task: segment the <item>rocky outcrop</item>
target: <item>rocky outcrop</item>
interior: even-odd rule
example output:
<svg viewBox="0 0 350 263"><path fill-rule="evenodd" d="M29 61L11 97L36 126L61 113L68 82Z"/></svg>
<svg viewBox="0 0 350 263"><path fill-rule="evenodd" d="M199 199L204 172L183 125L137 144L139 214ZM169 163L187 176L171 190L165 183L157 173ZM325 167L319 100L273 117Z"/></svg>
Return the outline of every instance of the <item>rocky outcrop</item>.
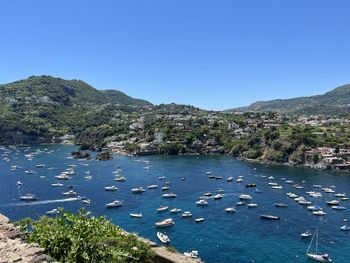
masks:
<svg viewBox="0 0 350 263"><path fill-rule="evenodd" d="M25 240L25 235L16 227L12 224L8 218L0 214L0 262L3 263L21 262L26 263L43 263L54 262L49 256L44 253L44 249L35 244L28 244Z"/></svg>
<svg viewBox="0 0 350 263"><path fill-rule="evenodd" d="M87 160L91 159L91 157L89 153L80 151L74 151L70 154L72 155L74 159L89 159Z"/></svg>
<svg viewBox="0 0 350 263"><path fill-rule="evenodd" d="M101 161L102 159L102 161L106 160L110 160L114 158L113 157L111 153L107 151L103 152L102 152L96 155L96 159Z"/></svg>

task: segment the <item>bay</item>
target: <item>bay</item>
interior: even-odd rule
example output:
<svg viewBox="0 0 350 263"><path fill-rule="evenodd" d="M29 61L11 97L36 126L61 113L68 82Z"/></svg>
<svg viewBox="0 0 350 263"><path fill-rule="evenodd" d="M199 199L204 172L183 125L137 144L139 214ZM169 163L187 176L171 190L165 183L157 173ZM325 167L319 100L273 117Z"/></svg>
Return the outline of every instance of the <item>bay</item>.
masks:
<svg viewBox="0 0 350 263"><path fill-rule="evenodd" d="M346 263L350 254L350 232L338 230L342 225L347 224L343 219L350 219L349 208L349 201L340 201L347 210L335 211L324 202L338 198L324 192L317 202L328 215L321 217L316 217L303 206L286 196L286 192L293 192L315 203L314 199L305 194L306 191L322 191L313 187L317 183L324 187L335 186L335 192L350 194L350 178L346 173L323 172L301 167L271 166L245 162L225 156L159 156L131 157L115 155L113 161L75 160L68 158L75 146L49 145L31 148L24 147L10 150L4 149L0 150L2 159L8 157L9 161L0 160L0 211L12 220L18 220L28 216L36 218L44 214L49 210L59 207L74 211L82 207L89 210L95 215L104 215L128 231L133 232L157 242L155 222L168 218L173 218L175 226L161 230L167 233L171 240L171 245L181 252L198 249L201 258L206 262L309 262L305 255L310 239L301 239L300 234L306 230L314 231L319 225L321 250L329 253L334 262ZM194 204L205 192L217 193L220 188L224 189L223 199L216 201L210 198L208 206L201 207ZM51 187L51 183L58 182L54 177L70 166L75 165L75 173L69 181L61 181L65 187ZM156 209L162 205L180 208L193 214L192 218L185 219L181 217L181 213L174 215L169 212L157 213ZM62 193L68 191L67 185L73 185L78 195L91 199L92 205L84 205L78 200L65 198ZM253 196L251 201L258 204L257 208L234 207L240 194L249 194ZM158 189L148 190L147 186L156 184L162 187L167 181L171 183L169 192L174 192L178 196L173 199L165 199L161 195L165 193ZM33 202L20 202L19 196L27 193L35 194L40 200ZM107 210L105 204L117 199L124 202L122 207ZM283 189L277 190L268 186L268 176L273 176L278 184L282 185ZM272 214L280 217L280 221L268 221L259 219L261 214ZM128 179L124 182L115 182L113 172L120 167L122 176ZM142 194L132 194L131 189L141 186L147 190ZM253 189L244 187L248 183L255 183L262 193L255 193ZM113 193L105 191L104 186L116 185L119 189ZM294 189L291 184L285 183L288 179L303 186L303 189ZM143 213L143 219L130 218L129 213ZM273 205L277 202L288 203L288 208L277 208ZM224 179L209 179L206 171L218 176ZM237 212L230 214L223 210L228 207L236 208ZM195 223L194 218L205 217L204 223ZM31 161L24 156L32 152L36 153ZM244 176L244 182L236 183L237 176ZM11 165L19 165L21 169L10 171ZM34 170L38 174L26 174L25 170ZM234 182L225 181L228 176L234 176ZM92 176L91 180L84 179L88 172ZM37 168L36 164L45 164L45 168ZM24 184L17 188L16 181L20 181ZM159 180L162 175L165 179Z"/></svg>

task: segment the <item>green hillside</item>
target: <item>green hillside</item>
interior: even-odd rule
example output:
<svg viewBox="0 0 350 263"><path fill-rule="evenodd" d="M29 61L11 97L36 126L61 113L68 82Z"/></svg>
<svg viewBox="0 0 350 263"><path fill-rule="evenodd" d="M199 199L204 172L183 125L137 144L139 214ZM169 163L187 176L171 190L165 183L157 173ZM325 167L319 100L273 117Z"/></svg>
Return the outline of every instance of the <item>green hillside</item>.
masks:
<svg viewBox="0 0 350 263"><path fill-rule="evenodd" d="M83 81L77 80L66 80L49 76L34 76L27 79L18 81L12 83L0 85L0 144L29 144L47 142L52 142L54 139L66 134L71 134L78 135L93 127L98 127L105 124L113 124L114 129L120 129L118 122L120 117L136 110L142 109L142 106L152 106L152 104L146 101L132 98L121 92L112 90L106 91L100 91L95 89Z"/></svg>
<svg viewBox="0 0 350 263"><path fill-rule="evenodd" d="M266 111L275 111L285 113L308 114L321 114L330 115L343 114L350 113L350 84L349 84L338 87L333 90L322 95L313 96L307 97L303 97L288 99L280 99L268 101L262 101L256 102L246 107L236 108L228 111L253 111L257 112Z"/></svg>

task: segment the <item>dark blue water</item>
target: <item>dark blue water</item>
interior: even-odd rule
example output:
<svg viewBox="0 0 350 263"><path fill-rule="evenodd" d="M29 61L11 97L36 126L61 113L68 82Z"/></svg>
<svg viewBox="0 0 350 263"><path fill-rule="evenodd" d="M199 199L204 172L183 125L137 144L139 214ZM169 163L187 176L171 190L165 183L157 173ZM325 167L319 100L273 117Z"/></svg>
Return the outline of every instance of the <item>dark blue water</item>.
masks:
<svg viewBox="0 0 350 263"><path fill-rule="evenodd" d="M350 209L349 200L340 203L348 209L336 212L326 205L324 201L336 199L333 195L322 192L323 196L318 202L328 214L323 217L316 217L303 206L298 204L285 195L288 191L304 196L307 200L315 201L304 192L311 190L322 190L312 188L313 183L325 186L336 185L336 192L350 194L350 177L345 174L315 171L311 169L280 166L268 166L247 163L223 156L178 156L174 157L156 156L137 158L117 156L111 161L79 161L66 158L75 147L54 145L37 148L19 148L8 153L9 161L0 160L0 212L15 220L28 216L37 217L54 208L61 207L74 211L81 207L91 210L96 215L105 215L115 223L130 231L157 242L155 222L170 217L174 219L175 225L164 230L170 237L172 246L176 247L179 251L198 250L202 259L209 262L310 262L304 255L311 239L303 240L299 235L306 230L314 231L317 225L320 229L320 250L330 253L334 262L350 262L350 233L338 230L344 224L343 219L350 219ZM162 198L160 189L148 190L141 195L131 194L131 188L141 186L145 188L152 184L164 185L167 180L171 182L171 192L178 194L177 198L170 200ZM241 193L251 194L254 202L258 203L258 208L237 207L237 212L233 214L224 213L224 209L235 205ZM209 206L199 208L195 203L200 195L209 191L215 192L220 188L225 189L225 196L219 201L209 200ZM57 181L53 177L72 164L76 165L76 173L70 181L62 181L66 187L54 188L49 185ZM68 191L67 185L75 185L74 190L80 195L92 199L92 204L86 207L79 201L65 201L62 192ZM193 212L193 218L183 219L180 214L174 215L169 212L156 213L156 209L161 205L167 205L171 208L176 207ZM39 202L27 203L19 201L19 193L33 193L39 197ZM284 190L274 190L267 185L268 180L265 176L274 176L277 182L283 184ZM122 170L122 174L128 180L122 183L114 181L114 174L117 164ZM124 201L124 205L116 209L106 209L105 204L116 199ZM281 221L265 221L260 219L260 214L273 214L281 217ZM298 190L285 183L282 178L302 184L305 188ZM244 186L248 183L255 183L263 193L256 193ZM215 175L224 176L223 180L210 179L205 174L209 170ZM143 219L131 219L129 212L143 212ZM119 189L115 192L106 192L103 187L116 184ZM274 202L286 202L290 207L283 209L274 207ZM28 161L23 155L37 150L37 153L32 161ZM10 171L10 166L15 164L23 167L16 171ZM197 224L193 221L198 217L205 217L205 222ZM24 170L34 169L38 173L34 175L25 174ZM87 170L92 175L92 180L83 179ZM236 180L239 175L244 176L244 182L239 184ZM150 170L144 170L146 164L141 161L150 161ZM38 163L44 163L47 168L35 168ZM233 175L234 182L227 182L225 178ZM24 183L19 190L16 185L17 180ZM165 180L159 181L158 176L166 176ZM2 154L7 150L0 150Z"/></svg>

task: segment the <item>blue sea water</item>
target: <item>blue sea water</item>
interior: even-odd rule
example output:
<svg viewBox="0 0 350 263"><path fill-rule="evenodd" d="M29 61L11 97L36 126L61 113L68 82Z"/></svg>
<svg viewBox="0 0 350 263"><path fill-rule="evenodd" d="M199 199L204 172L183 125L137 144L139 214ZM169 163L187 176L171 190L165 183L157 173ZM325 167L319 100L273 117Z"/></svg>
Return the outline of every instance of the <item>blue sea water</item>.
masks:
<svg viewBox="0 0 350 263"><path fill-rule="evenodd" d="M350 232L339 231L341 226L348 223L342 220L350 218L350 208L349 201L340 201L348 209L341 211L335 211L325 204L326 200L338 199L332 195L322 192L323 197L318 199L318 203L328 215L321 217L314 216L303 206L286 196L286 192L293 192L315 202L305 192L310 190L321 191L312 187L315 183L325 187L334 185L337 192L350 194L350 176L342 173L316 171L311 169L281 166L270 166L244 162L225 156L151 156L134 158L117 155L111 161L80 161L67 158L75 146L48 145L35 148L18 148L7 153L9 161L0 160L0 211L14 221L26 217L37 217L54 208L61 207L74 211L83 206L95 215L105 215L123 228L157 242L155 222L172 217L176 225L161 230L168 234L172 245L180 251L198 250L201 258L206 262L286 262L311 262L304 255L311 239L301 239L300 234L306 230L314 231L318 225L320 234L320 251L329 253L334 262L343 263L350 262ZM258 204L258 208L236 207L237 212L232 214L224 213L225 208L235 206L240 193L253 195L252 201ZM209 200L209 206L199 207L195 203L204 192L215 192L220 188L225 189L224 197L219 201ZM56 181L54 176L65 170L70 165L75 165L76 173L70 181L61 181L66 186L54 188L49 185ZM63 197L62 192L68 191L67 185L74 185L74 191L92 200L92 205L84 205L79 201L72 201ZM191 211L194 217L186 219L181 217L181 213L174 215L169 212L157 213L156 209L161 205L180 208L184 211ZM164 186L166 181L171 182L171 191L178 196L173 199L163 199L161 189L148 190L147 186L153 184ZM20 202L19 195L29 193L37 195L39 200L35 202ZM268 176L273 176L284 188L280 190L275 190L268 186ZM124 206L114 209L106 209L105 204L117 199L124 201ZM115 182L113 171L120 167L122 175L127 178L127 182ZM271 214L281 217L279 221L260 220L260 214ZM142 186L147 190L142 194L131 194L131 188ZM258 188L263 193L256 193L251 189L245 187L246 183L256 183ZM291 180L304 186L304 189L295 189L284 180ZM205 172L210 171L215 175L224 176L222 180L209 179ZM119 189L114 192L105 192L104 186L116 185ZM130 212L143 213L144 217L140 219L130 218ZM35 158L31 162L23 155L36 151ZM288 208L274 208L276 202L288 203ZM19 165L21 169L10 172L10 165ZM204 223L195 223L194 218L205 217ZM244 183L237 183L236 178L244 175ZM89 180L84 179L88 170L93 178ZM36 175L27 174L23 171L33 169ZM234 182L225 181L228 176L234 176ZM16 185L17 180L24 184L19 189ZM8 150L0 150L3 159ZM36 168L36 164L45 164L45 168ZM165 180L158 180L159 176L165 176ZM148 161L149 169L144 168Z"/></svg>

